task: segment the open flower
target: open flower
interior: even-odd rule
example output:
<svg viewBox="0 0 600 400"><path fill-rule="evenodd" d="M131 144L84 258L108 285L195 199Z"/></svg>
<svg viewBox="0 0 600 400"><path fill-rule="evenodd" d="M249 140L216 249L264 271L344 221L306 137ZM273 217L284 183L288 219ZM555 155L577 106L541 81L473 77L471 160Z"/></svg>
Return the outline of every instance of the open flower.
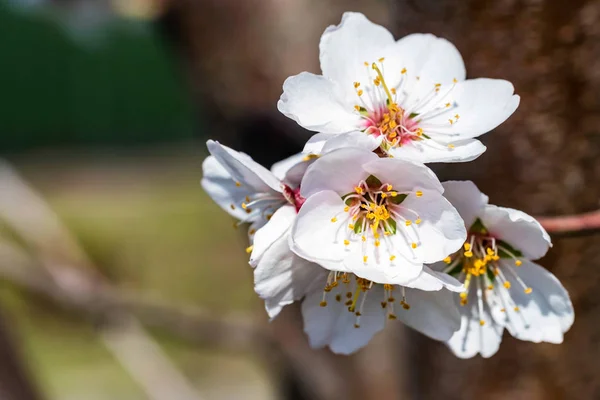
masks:
<svg viewBox="0 0 600 400"><path fill-rule="evenodd" d="M321 76L305 72L287 79L283 86L284 91L278 104L278 109L307 129L322 133L310 140L305 150L317 153L327 140L339 134L346 136L368 136L368 142L358 139L372 149L378 148L381 153L396 157L424 162L452 162L472 160L484 152L486 148L475 138L493 129L507 119L517 108L519 100L511 83L504 80L488 79L465 80L465 67L459 52L450 42L429 34L413 34L396 41L386 29L369 21L363 14L345 12L340 25L327 28L321 38L320 49ZM357 139L345 139L354 143Z"/></svg>
<svg viewBox="0 0 600 400"><path fill-rule="evenodd" d="M468 237L462 249L431 268L449 273L464 283L466 290L455 300L460 303L462 318L461 327L447 343L456 355L462 358L472 357L478 353L485 358L497 353L505 327L514 338L535 342L561 343L565 332L570 328L574 320L574 311L567 292L555 276L545 269L531 261L542 257L552 245L548 234L534 218L518 210L488 205L488 198L480 192L472 182L451 181L444 183L445 195L461 214L468 229Z"/></svg>
<svg viewBox="0 0 600 400"><path fill-rule="evenodd" d="M414 280L421 272L423 263L432 263L443 259L460 248L466 237L464 223L452 205L442 196L443 188L433 172L424 165L398 159L382 158L367 150L358 148L345 148L330 152L314 162L307 170L301 184L300 193L306 199L292 228L291 249L301 257L319 264L325 268L334 271L350 272L362 278L381 283L402 284Z"/></svg>

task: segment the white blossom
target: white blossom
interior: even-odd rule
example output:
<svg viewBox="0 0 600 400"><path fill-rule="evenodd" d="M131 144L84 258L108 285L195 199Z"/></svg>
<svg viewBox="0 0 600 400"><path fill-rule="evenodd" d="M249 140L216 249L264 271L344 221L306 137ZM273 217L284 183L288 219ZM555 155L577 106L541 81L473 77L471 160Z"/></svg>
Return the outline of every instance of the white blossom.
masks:
<svg viewBox="0 0 600 400"><path fill-rule="evenodd" d="M450 348L458 357L469 358L479 353L485 358L495 354L499 348L504 328L517 339L535 342L561 343L565 332L570 328L574 320L574 311L567 292L555 276L545 269L532 261L543 256L551 245L550 237L540 224L532 217L518 210L489 205L487 196L483 195L471 181L452 181L444 183L445 195L457 209L463 218L468 230L468 237L462 250L448 257L445 262L434 265L433 269L449 273L464 283L466 290L455 301L461 305L461 327L447 343Z"/></svg>
<svg viewBox="0 0 600 400"><path fill-rule="evenodd" d="M475 138L493 129L507 119L517 108L519 100L511 83L504 80L482 78L467 80L464 63L456 47L446 40L429 34L413 34L396 41L386 29L371 22L361 13L345 13L340 25L327 28L320 40L320 60L322 76L304 72L287 79L283 86L284 91L278 104L278 110L307 129L318 132L308 143L304 151L318 154L329 139L339 136L336 147L346 142L353 146L359 142L371 150L377 149L380 154L423 162L453 162L473 160L485 151L485 147Z"/></svg>

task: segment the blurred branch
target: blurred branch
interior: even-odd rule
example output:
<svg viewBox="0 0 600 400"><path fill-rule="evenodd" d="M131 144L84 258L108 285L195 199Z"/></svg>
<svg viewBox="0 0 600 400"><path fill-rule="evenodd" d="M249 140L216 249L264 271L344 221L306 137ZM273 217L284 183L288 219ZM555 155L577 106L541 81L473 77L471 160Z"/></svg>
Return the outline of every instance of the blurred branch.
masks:
<svg viewBox="0 0 600 400"><path fill-rule="evenodd" d="M110 303L106 284L84 252L43 199L28 186L9 165L0 162L0 216L30 247L35 256L29 256L27 252L7 243L0 243L0 260L12 268L10 276L18 282L47 295L64 305L87 312L92 316L101 317L98 334L106 346L152 400L199 400L200 396L162 353L160 348L136 321L134 316L127 316L125 311Z"/></svg>
<svg viewBox="0 0 600 400"><path fill-rule="evenodd" d="M538 217L537 219L548 232L552 234L572 236L588 235L589 234L600 232L600 210L592 212L574 215L559 216L553 217Z"/></svg>

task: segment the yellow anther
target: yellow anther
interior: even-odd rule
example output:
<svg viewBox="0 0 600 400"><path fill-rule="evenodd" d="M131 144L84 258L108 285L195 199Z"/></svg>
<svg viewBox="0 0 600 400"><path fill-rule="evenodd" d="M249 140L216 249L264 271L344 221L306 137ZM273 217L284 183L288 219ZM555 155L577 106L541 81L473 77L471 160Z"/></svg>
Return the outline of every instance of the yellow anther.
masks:
<svg viewBox="0 0 600 400"><path fill-rule="evenodd" d="M450 256L447 257L443 259L445 260L443 260L446 264L450 264L452 260Z"/></svg>
<svg viewBox="0 0 600 400"><path fill-rule="evenodd" d="M468 303L467 299L461 299L460 301L460 305L463 306L467 305Z"/></svg>
<svg viewBox="0 0 600 400"><path fill-rule="evenodd" d="M353 224L349 224L348 227L350 230L354 230L355 226Z"/></svg>
<svg viewBox="0 0 600 400"><path fill-rule="evenodd" d="M490 284L490 285L487 286L488 291L489 290L493 290L494 286Z"/></svg>
<svg viewBox="0 0 600 400"><path fill-rule="evenodd" d="M332 217L334 218L331 218L331 222L333 223L337 222L337 218L336 217Z"/></svg>
<svg viewBox="0 0 600 400"><path fill-rule="evenodd" d="M238 181L239 182L235 182L235 185L238 187L242 186L240 185L242 184Z"/></svg>
<svg viewBox="0 0 600 400"><path fill-rule="evenodd" d="M391 184L387 184L386 189L387 191L391 191L393 187Z"/></svg>
<svg viewBox="0 0 600 400"><path fill-rule="evenodd" d="M421 137L423 134L423 129L421 128L417 128L416 132L415 130L415 135L419 137Z"/></svg>
<svg viewBox="0 0 600 400"><path fill-rule="evenodd" d="M358 186L357 186L354 188L356 193L358 194L362 194L363 192L363 191L362 187Z"/></svg>
<svg viewBox="0 0 600 400"><path fill-rule="evenodd" d="M390 89L391 93L395 95L396 93L396 89L394 88L392 88Z"/></svg>
<svg viewBox="0 0 600 400"><path fill-rule="evenodd" d="M495 261L497 261L501 258L497 255L493 255L495 256L492 256L492 260Z"/></svg>
<svg viewBox="0 0 600 400"><path fill-rule="evenodd" d="M353 83L354 87L354 88L358 88L360 86L360 82L355 82Z"/></svg>
<svg viewBox="0 0 600 400"><path fill-rule="evenodd" d="M524 293L527 294L531 294L532 292L532 288L530 287L528 287L524 289Z"/></svg>
<svg viewBox="0 0 600 400"><path fill-rule="evenodd" d="M387 197L387 194L385 193L381 193L381 197L382 199Z"/></svg>
<svg viewBox="0 0 600 400"><path fill-rule="evenodd" d="M520 266L522 265L522 261L520 260L515 260L515 264L516 266Z"/></svg>
<svg viewBox="0 0 600 400"><path fill-rule="evenodd" d="M242 203L241 206L242 209L246 210L247 208L247 204L246 203Z"/></svg>
<svg viewBox="0 0 600 400"><path fill-rule="evenodd" d="M256 230L254 229L250 229L249 232L250 235L254 235L256 232Z"/></svg>
<svg viewBox="0 0 600 400"><path fill-rule="evenodd" d="M469 258L473 256L473 255L472 251L465 251L464 254L465 257Z"/></svg>
<svg viewBox="0 0 600 400"><path fill-rule="evenodd" d="M434 87L435 86L437 88L441 87L441 83L435 83Z"/></svg>
<svg viewBox="0 0 600 400"><path fill-rule="evenodd" d="M365 242L366 242L366 237L363 235L361 238L362 241Z"/></svg>
<svg viewBox="0 0 600 400"><path fill-rule="evenodd" d="M409 304L405 302L401 302L402 307L406 310L409 310L410 309L410 305Z"/></svg>
<svg viewBox="0 0 600 400"><path fill-rule="evenodd" d="M494 255L494 251L490 248L489 247L486 249L486 253L489 255Z"/></svg>
<svg viewBox="0 0 600 400"><path fill-rule="evenodd" d="M341 296L342 295L338 294L335 296L336 301L339 302L341 301Z"/></svg>
<svg viewBox="0 0 600 400"><path fill-rule="evenodd" d="M269 220L271 219L273 215L272 214L268 214L267 216L266 214L266 219ZM249 211L248 209L247 211Z"/></svg>
<svg viewBox="0 0 600 400"><path fill-rule="evenodd" d="M379 78L377 78L373 80L373 83L377 86L379 86L381 84L381 80L380 82Z"/></svg>
<svg viewBox="0 0 600 400"><path fill-rule="evenodd" d="M479 320L480 326L484 326L485 325L485 321L484 320L480 320L480 322Z"/></svg>
<svg viewBox="0 0 600 400"><path fill-rule="evenodd" d="M383 287L384 285L384 290L389 290L387 291L393 290L393 285L391 284L384 284Z"/></svg>
<svg viewBox="0 0 600 400"><path fill-rule="evenodd" d="M349 240L345 239L347 240L344 240L344 245L347 246L350 244Z"/></svg>
<svg viewBox="0 0 600 400"><path fill-rule="evenodd" d="M457 84L456 83L459 81L455 78L453 78L453 83Z"/></svg>
<svg viewBox="0 0 600 400"><path fill-rule="evenodd" d="M370 64L366 61L365 60L364 65L368 67L369 65Z"/></svg>
<svg viewBox="0 0 600 400"><path fill-rule="evenodd" d="M411 226L412 222L411 220L407 220L406 219L405 224L407 227L410 226Z"/></svg>
<svg viewBox="0 0 600 400"><path fill-rule="evenodd" d="M302 158L302 161L306 162L312 160L312 159L316 159L320 157L320 155L316 154L309 154Z"/></svg>
<svg viewBox="0 0 600 400"><path fill-rule="evenodd" d="M397 257L395 255L391 255L389 258L390 261L392 261Z"/></svg>
<svg viewBox="0 0 600 400"><path fill-rule="evenodd" d="M253 245L252 245L248 247L247 247L245 251L246 251L246 253L250 254L253 250Z"/></svg>
<svg viewBox="0 0 600 400"><path fill-rule="evenodd" d="M407 70L408 69L404 68L401 70L401 74L406 74Z"/></svg>
<svg viewBox="0 0 600 400"><path fill-rule="evenodd" d="M449 121L450 125L453 125L454 121L451 119L447 120Z"/></svg>
<svg viewBox="0 0 600 400"><path fill-rule="evenodd" d="M380 241L378 240L377 239L374 243L375 246L378 247L380 246Z"/></svg>
<svg viewBox="0 0 600 400"><path fill-rule="evenodd" d="M516 307L515 305L514 310L516 312L520 311L520 309L517 305Z"/></svg>
<svg viewBox="0 0 600 400"><path fill-rule="evenodd" d="M421 223L422 221L419 217L416 221L415 219L415 222L417 225Z"/></svg>
<svg viewBox="0 0 600 400"><path fill-rule="evenodd" d="M344 208L344 212L348 212L350 207L349 206L345 206Z"/></svg>
<svg viewBox="0 0 600 400"><path fill-rule="evenodd" d="M381 63L385 60L385 59L386 58L382 57L377 60Z"/></svg>
<svg viewBox="0 0 600 400"><path fill-rule="evenodd" d="M511 285L512 284L508 281L505 281L503 285L506 289L510 289Z"/></svg>
<svg viewBox="0 0 600 400"><path fill-rule="evenodd" d="M393 197L395 197L399 194L395 191L391 191L393 192L390 192L390 195Z"/></svg>
<svg viewBox="0 0 600 400"><path fill-rule="evenodd" d="M387 306L387 302L384 301L380 303L382 308L385 309Z"/></svg>
<svg viewBox="0 0 600 400"><path fill-rule="evenodd" d="M501 308L500 311L501 312L506 312L506 309L505 308Z"/></svg>
<svg viewBox="0 0 600 400"><path fill-rule="evenodd" d="M390 133L389 136L390 139L393 139L397 137L397 132L393 131L395 132Z"/></svg>
<svg viewBox="0 0 600 400"><path fill-rule="evenodd" d="M355 105L354 108L356 111L360 111L361 107L359 105Z"/></svg>
<svg viewBox="0 0 600 400"><path fill-rule="evenodd" d="M360 88L357 92L357 94L359 97L363 95L364 91L361 89Z"/></svg>
<svg viewBox="0 0 600 400"><path fill-rule="evenodd" d="M389 236L390 234L390 232L389 231L385 231L384 234L384 236Z"/></svg>
<svg viewBox="0 0 600 400"><path fill-rule="evenodd" d="M446 146L450 149L454 149L455 148L454 144L448 144L448 146Z"/></svg>
<svg viewBox="0 0 600 400"><path fill-rule="evenodd" d="M416 244L418 243L413 242L411 245L412 248L415 249L416 249L418 245Z"/></svg>
<svg viewBox="0 0 600 400"><path fill-rule="evenodd" d="M389 315L388 313L388 319L391 320L395 320L397 319L396 315L390 313Z"/></svg>
<svg viewBox="0 0 600 400"><path fill-rule="evenodd" d="M457 121L460 117L460 115L458 114L457 115L456 113L455 118Z"/></svg>
<svg viewBox="0 0 600 400"><path fill-rule="evenodd" d="M451 102L450 104L449 102L445 104L445 107L448 108L451 106Z"/></svg>
<svg viewBox="0 0 600 400"><path fill-rule="evenodd" d="M397 124L395 120L391 120L389 123L389 128L392 130L396 128L397 126Z"/></svg>
<svg viewBox="0 0 600 400"><path fill-rule="evenodd" d="M365 264L366 262L367 264L368 256L363 256L363 261Z"/></svg>
<svg viewBox="0 0 600 400"><path fill-rule="evenodd" d="M466 299L467 297L467 292L461 292L459 295L461 299Z"/></svg>
<svg viewBox="0 0 600 400"><path fill-rule="evenodd" d="M230 207L232 210L235 210L235 205L233 204L231 204Z"/></svg>
<svg viewBox="0 0 600 400"><path fill-rule="evenodd" d="M354 324L354 328L358 329L359 327L360 329L360 325L358 324Z"/></svg>
<svg viewBox="0 0 600 400"><path fill-rule="evenodd" d="M421 197L423 196L423 192L419 190L420 191L416 191L415 194L417 197Z"/></svg>
<svg viewBox="0 0 600 400"><path fill-rule="evenodd" d="M469 243L464 243L464 250L467 251L471 250L471 244Z"/></svg>
<svg viewBox="0 0 600 400"><path fill-rule="evenodd" d="M321 301L319 305L321 306L319 307L325 307L327 306L327 302L325 301Z"/></svg>

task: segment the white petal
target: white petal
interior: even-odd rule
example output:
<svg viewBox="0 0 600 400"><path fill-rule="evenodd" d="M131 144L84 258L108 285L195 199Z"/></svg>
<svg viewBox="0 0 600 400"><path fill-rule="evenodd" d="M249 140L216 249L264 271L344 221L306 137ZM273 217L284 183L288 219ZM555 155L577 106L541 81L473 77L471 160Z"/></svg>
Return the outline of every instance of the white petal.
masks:
<svg viewBox="0 0 600 400"><path fill-rule="evenodd" d="M478 354L485 358L493 356L498 350L502 340L503 326L496 324L490 315L489 307L485 303L483 308L484 312L483 317L479 316L476 300L470 295L470 300L468 305L459 307L461 318L460 328L446 343L456 356L464 359L473 357ZM486 322L483 326L479 323L482 318Z"/></svg>
<svg viewBox="0 0 600 400"><path fill-rule="evenodd" d="M362 251L362 243L352 243L349 247L348 252L343 262L345 269L352 272L359 277L378 283L385 284L403 285L414 280L421 274L423 267L422 263L414 260L407 249L403 254L398 245L390 249L384 240L378 248L372 245L368 247L367 251ZM389 261L390 254L394 254L396 257L393 261ZM364 255L367 255L367 262L364 261Z"/></svg>
<svg viewBox="0 0 600 400"><path fill-rule="evenodd" d="M525 294L522 287L513 281L509 292L512 299L520 311L515 312L513 308L508 306L506 308L508 316L507 329L515 338L539 343L540 342L561 343L563 339L563 333L569 330L574 320L574 311L568 293L557 278L544 268L532 262L524 260L522 265L514 269L522 280L533 289L532 294ZM502 261L506 268L508 261Z"/></svg>
<svg viewBox="0 0 600 400"><path fill-rule="evenodd" d="M531 216L521 211L509 208L499 207L491 205L487 205L482 220L483 223L493 236L504 241L516 249L520 250L525 258L534 260L540 258L545 255L551 245L551 240L548 234L542 226Z"/></svg>
<svg viewBox="0 0 600 400"><path fill-rule="evenodd" d="M406 302L410 305L410 309L406 310L401 307L397 307L396 314L399 319L407 325L433 339L443 341L447 340L460 328L460 317L459 312L453 299L454 294L446 290L434 291L424 291L416 289L406 288Z"/></svg>
<svg viewBox="0 0 600 400"><path fill-rule="evenodd" d="M370 161L378 159L378 156L369 150L357 148L345 148L332 151L322 156L318 159L308 168L302 181L301 190L301 195L307 198L320 191L327 190L331 190L342 196L354 191L354 189L361 180L365 179L370 175L361 167Z"/></svg>
<svg viewBox="0 0 600 400"><path fill-rule="evenodd" d="M354 281L347 285L340 285L327 295L327 307L319 307L322 297L322 291L314 291L305 298L302 305L302 311L304 322L304 329L308 336L311 347L318 348L329 346L334 353L343 354L350 354L365 346L377 332L381 331L385 326L385 313L380 304L384 292L380 285L376 285L368 292L361 315L359 329L353 326L358 321L354 313L348 311L342 300L338 303L335 299L336 294L341 294L345 300L344 295L346 291L354 292L355 285Z"/></svg>
<svg viewBox="0 0 600 400"><path fill-rule="evenodd" d="M336 134L318 133L309 138L304 147L302 152L306 154L313 154L320 155L325 144L328 140L336 136Z"/></svg>
<svg viewBox="0 0 600 400"><path fill-rule="evenodd" d="M339 224L330 222L333 217L344 213L344 203L340 196L332 191L324 191L315 194L307 199L301 208L292 227L290 239L290 247L298 256L319 264L328 269L337 270L343 270L342 261L345 255L343 239L339 239L340 233Z"/></svg>
<svg viewBox="0 0 600 400"><path fill-rule="evenodd" d="M405 89L410 90L413 83L417 83L416 77L434 83L452 83L454 78L461 82L466 76L465 65L459 52L454 45L445 39L437 37L431 34L412 34L402 38L385 50L385 57L386 79L391 81L394 86L400 81L400 71L405 67L409 85Z"/></svg>
<svg viewBox="0 0 600 400"><path fill-rule="evenodd" d="M365 67L364 62L370 64L385 56L385 49L394 44L394 39L391 33L386 29L369 21L363 14L347 12L343 16L340 25L328 27L322 35L320 43L320 58L321 68L324 76L338 83L345 93L348 99L357 99L354 91L353 82L358 81L364 84L370 81L370 65Z"/></svg>
<svg viewBox="0 0 600 400"><path fill-rule="evenodd" d="M401 209L411 210L417 214L422 221L419 225L414 223L408 227L401 227L411 232L418 240L417 251L422 262L433 263L441 260L461 248L467 238L467 234L463 220L453 206L442 196L434 192L426 192L420 198L410 194L400 205ZM406 219L415 219L414 214L400 211Z"/></svg>
<svg viewBox="0 0 600 400"><path fill-rule="evenodd" d="M464 291L464 285L454 278L446 273L435 271L426 266L423 266L423 270L418 278L405 284L406 287L416 289L427 291L437 291L445 288L454 292L460 292Z"/></svg>
<svg viewBox="0 0 600 400"><path fill-rule="evenodd" d="M297 214L294 206L290 205L286 205L278 209L267 223L255 233L253 244L253 249L250 258L250 265L255 267L261 259L266 251L279 239L283 236L288 233Z"/></svg>
<svg viewBox="0 0 600 400"><path fill-rule="evenodd" d="M209 140L207 146L210 152L229 173L233 178L243 186L247 185L255 192L268 192L273 191L281 193L282 191L281 183L270 171L254 161L248 156L231 149L215 141Z"/></svg>
<svg viewBox="0 0 600 400"><path fill-rule="evenodd" d="M480 192L476 185L470 181L448 181L442 183L444 190L444 195L457 210L464 221L467 228L470 228L476 219L484 215L485 206L488 204L488 196Z"/></svg>
<svg viewBox="0 0 600 400"><path fill-rule="evenodd" d="M277 240L263 255L254 271L255 291L264 300L268 314L271 319L276 317L282 307L302 298L311 291L322 289L325 285L328 271L295 255L289 248L287 234Z"/></svg>
<svg viewBox="0 0 600 400"><path fill-rule="evenodd" d="M249 191L249 186L236 186L235 182L229 173L218 161L214 156L208 156L203 163L203 177L201 181L202 187L219 206L235 218L241 220L245 219L248 215L241 207L241 203L245 201L245 197L254 193Z"/></svg>
<svg viewBox="0 0 600 400"><path fill-rule="evenodd" d="M296 122L303 127L309 130L327 133L341 133L353 131L360 124L361 118L359 114L355 112L353 104L345 101L336 84L327 78L306 72L302 72L298 75L287 78L283 86L283 93L277 105L279 111Z"/></svg>
<svg viewBox="0 0 600 400"><path fill-rule="evenodd" d="M336 135L326 141L322 149L322 153L327 153L338 149L350 147L361 148L371 151L375 150L381 143L383 136L376 138L372 135L367 134L359 131Z"/></svg>
<svg viewBox="0 0 600 400"><path fill-rule="evenodd" d="M289 184L290 182L286 181L286 177L289 171L298 165L303 163L305 158L306 158L306 154L301 153L297 153L273 164L271 167L271 172L281 181L285 181ZM297 185L300 183L299 181L295 184Z"/></svg>
<svg viewBox="0 0 600 400"><path fill-rule="evenodd" d="M371 174L377 177L383 184L391 184L394 190L401 192L414 192L418 190L441 194L443 190L442 186L437 177L429 168L424 165L410 161L393 158L377 158L362 167Z"/></svg>
<svg viewBox="0 0 600 400"><path fill-rule="evenodd" d="M390 151L393 157L422 163L445 162L466 162L471 161L477 158L486 151L486 148L479 140L471 139L456 141L452 143L452 148L432 142L426 138L424 142L417 141L413 141L400 147L395 148Z"/></svg>
<svg viewBox="0 0 600 400"><path fill-rule="evenodd" d="M449 144L457 140L477 137L493 129L502 123L515 111L519 104L519 96L514 94L514 87L510 82L502 80L482 78L458 82L445 101L453 102L456 106L451 109L452 116L458 114L461 118L451 125L448 121L449 117L446 112L424 120L419 124L427 135L431 132L438 132L438 135L430 135Z"/></svg>

